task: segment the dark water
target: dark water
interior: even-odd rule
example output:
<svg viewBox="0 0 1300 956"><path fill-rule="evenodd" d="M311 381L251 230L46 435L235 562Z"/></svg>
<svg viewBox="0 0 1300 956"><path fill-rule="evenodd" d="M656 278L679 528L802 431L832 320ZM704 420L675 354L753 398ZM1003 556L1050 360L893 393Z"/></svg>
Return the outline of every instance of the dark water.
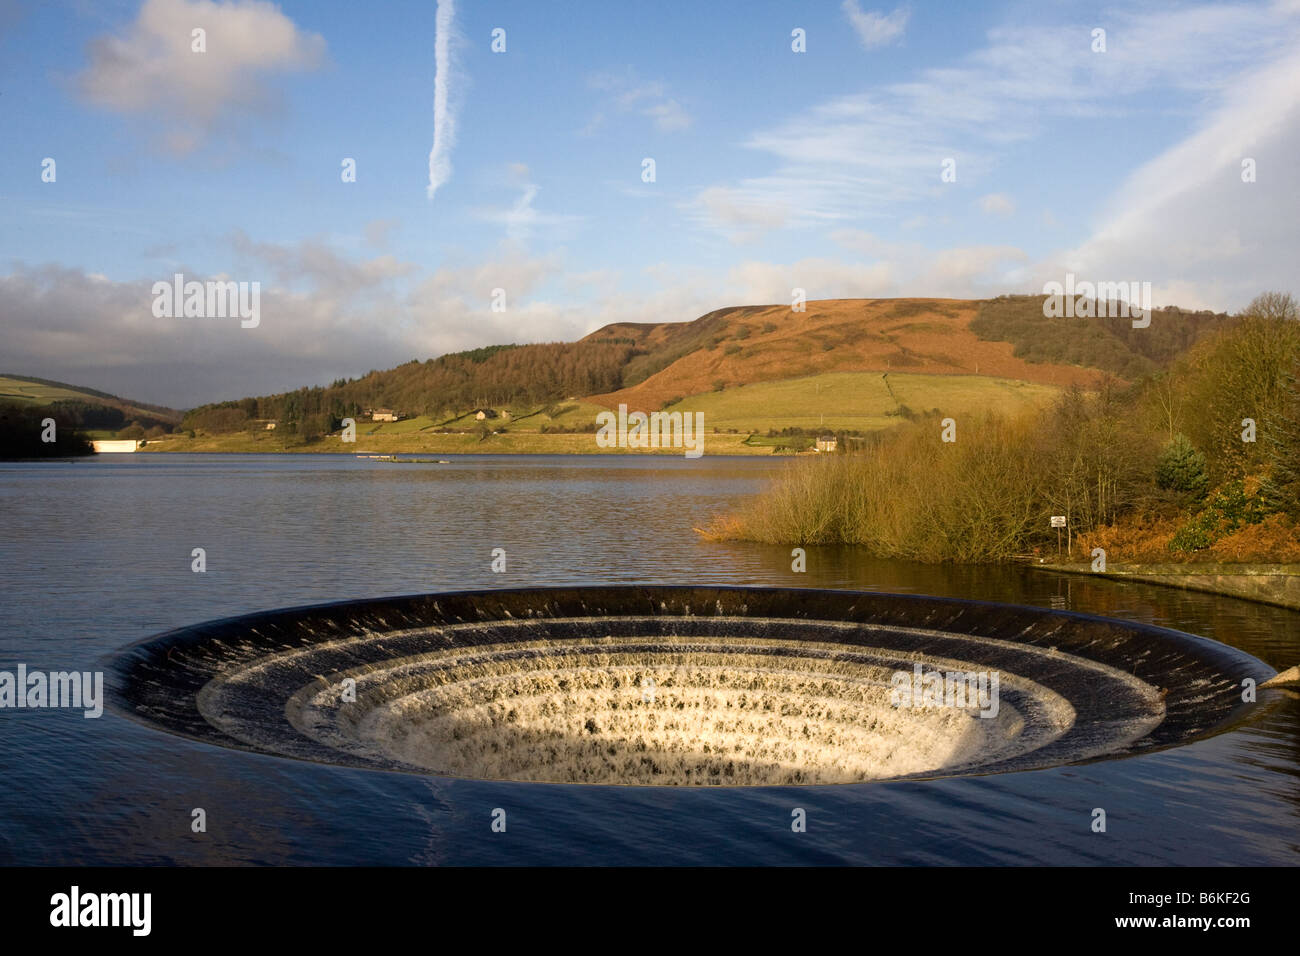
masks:
<svg viewBox="0 0 1300 956"><path fill-rule="evenodd" d="M690 863L1246 864L1300 862L1300 702L1289 697L1245 727L1189 746L1107 763L992 776L834 787L709 790L528 785L431 778L310 764L192 744L110 714L92 721L73 711L0 709L0 863L647 864ZM691 529L756 490L779 464L761 459L469 457L444 465L392 465L338 457L129 455L70 463L0 464L0 669L89 669L100 656L146 635L206 619L295 604L447 589L629 582L841 587L979 598L1088 611L1190 631L1230 643L1281 669L1300 661L1300 614L1217 596L1007 568L926 567L866 559L849 549L809 549L807 574L791 574L789 548L703 543ZM507 551L507 573L490 571L493 548ZM791 832L792 809L807 811L807 833ZM207 833L191 833L191 811L206 810ZM1107 833L1091 832L1092 810L1106 809ZM206 551L207 573L191 572L193 548ZM491 831L495 808L506 810L506 833Z"/></svg>

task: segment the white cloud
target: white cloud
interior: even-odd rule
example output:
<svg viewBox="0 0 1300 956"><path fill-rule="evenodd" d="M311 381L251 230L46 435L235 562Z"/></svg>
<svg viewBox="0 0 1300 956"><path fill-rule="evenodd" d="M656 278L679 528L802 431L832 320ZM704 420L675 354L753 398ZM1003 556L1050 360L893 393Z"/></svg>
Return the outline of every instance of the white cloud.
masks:
<svg viewBox="0 0 1300 956"><path fill-rule="evenodd" d="M888 14L872 11L863 12L856 0L843 0L842 9L858 36L860 41L865 48L870 49L888 44L902 36L910 15L910 10L906 7L900 7Z"/></svg>
<svg viewBox="0 0 1300 956"><path fill-rule="evenodd" d="M753 261L743 262L729 270L725 278L725 285L736 303L763 304L790 302L793 288L804 288L809 299L878 297L889 296L898 279L887 263L861 264L821 258L808 258L788 264Z"/></svg>
<svg viewBox="0 0 1300 956"><path fill-rule="evenodd" d="M1300 154L1300 52L1237 77L1220 104L1191 135L1138 168L1104 207L1089 239L1039 265L1034 276L1044 282L1071 270L1086 280L1151 281L1157 303L1232 310L1242 307L1257 293L1269 289L1298 292L1295 266L1298 251L1294 224L1300 220L1300 192L1293 181L1294 157ZM1255 159L1257 180L1252 183L1242 181L1242 160Z"/></svg>
<svg viewBox="0 0 1300 956"><path fill-rule="evenodd" d="M1015 211L1016 205L1013 199L1005 193L991 193L980 198L979 205L982 211L989 214L1001 216L1011 216Z"/></svg>
<svg viewBox="0 0 1300 956"><path fill-rule="evenodd" d="M898 243L885 240L861 229L838 229L830 234L830 238L839 245L857 254L871 258L882 258L892 255L902 246Z"/></svg>
<svg viewBox="0 0 1300 956"><path fill-rule="evenodd" d="M894 282L884 294L899 296L977 298L1006 292L1013 276L1017 276L1030 257L1018 247L1003 245L976 245L934 249L915 241L889 241L858 229L840 229L831 233L831 239L841 246L886 267Z"/></svg>
<svg viewBox="0 0 1300 956"><path fill-rule="evenodd" d="M505 242L491 257L476 262L457 262L439 267L413 287L404 304L403 313L409 341L416 354L430 356L481 345L552 340L579 336L582 321L561 304L550 303L535 296L538 290L561 271L562 261L558 255L536 256L528 254L518 243ZM504 290L506 312L493 312L491 307L494 288Z"/></svg>
<svg viewBox="0 0 1300 956"><path fill-rule="evenodd" d="M338 376L396 364L412 357L387 322L389 301L376 293L347 305L319 291L292 292L263 283L260 299L260 326L243 330L238 319L160 319L152 316L152 283L170 279L170 273L133 281L110 281L58 266L18 267L0 279L0 312L7 316L4 354L16 370L99 388L131 398L182 407L208 401L276 391L324 382ZM255 269L230 275L233 281L260 281ZM187 279L219 278L181 266Z"/></svg>
<svg viewBox="0 0 1300 956"><path fill-rule="evenodd" d="M789 209L783 204L775 203L765 198L755 199L742 190L719 187L711 187L700 191L682 207L693 217L708 222L712 227L726 230L733 242L746 242L754 240L770 229L782 227L789 217Z"/></svg>
<svg viewBox="0 0 1300 956"><path fill-rule="evenodd" d="M378 285L412 274L416 266L387 254L359 261L342 256L326 241L318 239L283 244L255 242L242 232L236 232L231 239L235 253L259 267L268 267L283 286L294 287L305 285L342 305L358 295L373 296Z"/></svg>
<svg viewBox="0 0 1300 956"><path fill-rule="evenodd" d="M89 65L75 78L81 95L91 104L115 112L138 115L164 124L163 143L173 154L186 154L203 145L217 128L226 129L246 115L266 112L276 101L265 81L266 74L315 69L324 59L325 41L318 35L301 31L273 4L248 0L219 3L208 0L146 0L136 19L121 34L97 36L89 45ZM192 51L192 30L206 30L206 52Z"/></svg>

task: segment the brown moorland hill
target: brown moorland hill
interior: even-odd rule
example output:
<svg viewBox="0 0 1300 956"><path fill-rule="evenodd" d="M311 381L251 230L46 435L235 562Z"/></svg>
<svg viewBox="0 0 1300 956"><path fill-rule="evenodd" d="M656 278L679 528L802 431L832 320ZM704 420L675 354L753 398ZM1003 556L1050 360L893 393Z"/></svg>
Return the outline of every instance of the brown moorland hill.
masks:
<svg viewBox="0 0 1300 956"><path fill-rule="evenodd" d="M590 334L584 341L609 341L620 339L646 352L629 366L622 389L587 398L594 404L654 410L673 399L709 391L721 385L730 386L840 371L902 371L921 374L990 376L1058 386L1094 386L1104 374L1100 369L1045 362L1031 362L1016 356L1012 342L983 340L969 328L981 305L975 300L905 298L901 299L844 299L809 301L805 312L793 312L789 305L753 306L719 310L687 323L615 323Z"/></svg>
<svg viewBox="0 0 1300 956"><path fill-rule="evenodd" d="M214 433L243 430L251 421L274 420L299 424L306 434L326 434L343 416L357 416L370 407L392 408L405 417L426 416L435 424L455 420L479 405L498 407L529 415L560 413L560 402L584 401L609 409L621 403L650 412L676 400L738 386L818 377L825 373L909 373L923 378L949 376L1048 386L1093 386L1107 374L1129 382L1166 367L1202 337L1232 318L1224 314L1194 313L1168 306L1152 312L1150 325L1134 329L1130 317L1048 317L1043 296L1005 295L983 301L934 298L824 300L809 302L805 312L793 312L786 304L721 308L689 322L614 323L603 327L576 342L488 346L403 365L323 386L205 406L188 412L185 427Z"/></svg>

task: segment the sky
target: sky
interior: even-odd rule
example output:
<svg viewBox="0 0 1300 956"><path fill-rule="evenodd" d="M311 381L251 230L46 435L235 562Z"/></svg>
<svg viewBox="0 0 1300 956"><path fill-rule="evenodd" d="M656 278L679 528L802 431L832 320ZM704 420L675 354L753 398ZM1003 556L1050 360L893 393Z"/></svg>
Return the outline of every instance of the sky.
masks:
<svg viewBox="0 0 1300 956"><path fill-rule="evenodd" d="M1249 3L917 2L567 2L264 0L0 1L0 371L54 378L176 408L312 385L481 345L572 340L611 322L687 321L715 308L809 298L924 296L971 298L1042 290L1047 281L1151 282L1154 304L1235 311L1263 290L1300 292L1300 0ZM152 287L177 275L260 284L260 318L255 328L225 317L157 317Z"/></svg>

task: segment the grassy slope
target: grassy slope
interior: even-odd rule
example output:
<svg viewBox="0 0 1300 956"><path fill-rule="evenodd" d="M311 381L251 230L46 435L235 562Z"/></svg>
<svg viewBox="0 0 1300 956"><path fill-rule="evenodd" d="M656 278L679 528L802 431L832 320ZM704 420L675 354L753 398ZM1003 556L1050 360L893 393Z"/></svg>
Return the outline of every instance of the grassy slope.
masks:
<svg viewBox="0 0 1300 956"><path fill-rule="evenodd" d="M790 427L838 429L869 431L890 427L903 420L895 413L897 406L880 372L840 372L737 387L687 398L670 409L703 413L706 429L718 428L757 431ZM950 415L967 415L985 411L1009 413L1050 403L1060 392L1056 387L981 376L953 376L888 373L888 384L899 401L918 413L936 408Z"/></svg>
<svg viewBox="0 0 1300 956"><path fill-rule="evenodd" d="M101 402L100 398L69 388L47 385L7 376L0 376L0 400L10 400L42 405L61 400L79 400Z"/></svg>
<svg viewBox="0 0 1300 956"><path fill-rule="evenodd" d="M81 401L93 405L103 405L120 409L130 418L144 417L179 423L181 412L156 406L145 406L132 401L92 390L83 390L72 385L37 382L13 376L0 376L0 401L14 401L42 405L61 400Z"/></svg>

